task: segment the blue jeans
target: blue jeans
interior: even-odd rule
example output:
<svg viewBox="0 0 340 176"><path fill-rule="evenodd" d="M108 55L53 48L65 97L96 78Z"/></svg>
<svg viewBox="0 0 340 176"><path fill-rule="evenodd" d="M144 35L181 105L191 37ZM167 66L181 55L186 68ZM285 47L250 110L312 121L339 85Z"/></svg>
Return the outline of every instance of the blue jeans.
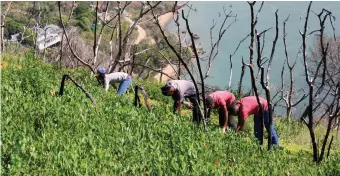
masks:
<svg viewBox="0 0 340 176"><path fill-rule="evenodd" d="M260 131L261 125L261 123L260 116L256 115L254 115L254 134L257 139L260 139L261 136L263 136L263 134L261 134L261 129ZM273 121L271 128L272 145L273 144L279 146L279 139L276 131L274 127L274 123ZM266 110L264 113L264 123L267 133L269 130L269 110Z"/></svg>
<svg viewBox="0 0 340 176"><path fill-rule="evenodd" d="M128 78L121 82L119 86L118 91L117 90L118 95L124 94L127 90L131 84L132 82L132 77L130 76L128 76Z"/></svg>

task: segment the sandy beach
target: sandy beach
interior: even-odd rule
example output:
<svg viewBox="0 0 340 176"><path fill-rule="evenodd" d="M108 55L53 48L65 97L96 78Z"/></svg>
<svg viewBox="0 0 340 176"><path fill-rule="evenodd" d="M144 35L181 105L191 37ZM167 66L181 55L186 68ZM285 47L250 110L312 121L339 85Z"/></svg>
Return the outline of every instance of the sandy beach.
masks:
<svg viewBox="0 0 340 176"><path fill-rule="evenodd" d="M140 43L140 42L146 38L147 34L145 30L139 25L136 25L138 33L137 39L135 40L134 44L136 45ZM127 21L132 24L134 22L128 17L124 17L126 21L127 19ZM153 39L151 39L151 43L154 44L155 44L155 40Z"/></svg>
<svg viewBox="0 0 340 176"><path fill-rule="evenodd" d="M171 12L169 12L159 16L159 20L160 26L164 29L171 20L173 20L173 13ZM163 68L162 72L174 78L177 76L176 73L178 70L179 69L175 67L177 66L171 66L169 63L167 66ZM138 35L136 40L135 40L134 44L138 44L147 37L147 33L146 32L141 26L137 25L136 26L138 31ZM164 75L163 74L161 81L162 82L167 82L170 78ZM162 74L161 73L157 73L154 77L157 81L159 81ZM125 20L132 24L133 22L130 18L126 17L125 16ZM151 44L156 44L156 43L154 39L151 39ZM174 70L175 69L177 70Z"/></svg>
<svg viewBox="0 0 340 176"><path fill-rule="evenodd" d="M159 16L159 20L160 26L164 29L169 22L173 19L173 13L171 12L169 12ZM138 44L147 37L147 33L146 32L140 25L136 25L138 33L137 39L135 40L134 44ZM163 72L167 74L172 77L176 77L176 71L178 70L175 66L172 67L169 63L164 69L163 67ZM170 78L166 76L163 75L161 81L164 82L168 81ZM160 80L161 75L159 72L158 74L153 77L157 80ZM133 22L129 17L125 17L125 20L132 24ZM151 44L156 44L155 40L151 38ZM177 69L177 70L173 70L176 69Z"/></svg>
<svg viewBox="0 0 340 176"><path fill-rule="evenodd" d="M173 13L171 12L164 14L159 17L160 26L163 28L172 20L173 20ZM174 68L169 64L165 67L164 67L162 71L172 77L176 77L176 71L179 69L174 66ZM163 74L161 82L167 82L170 78L164 75ZM157 81L159 81L161 76L161 73L157 73L154 77ZM175 68L176 70L173 69Z"/></svg>
<svg viewBox="0 0 340 176"><path fill-rule="evenodd" d="M166 13L160 16L159 19L160 25L163 29L170 21L171 20L173 19L173 13L171 12L167 12L169 13Z"/></svg>

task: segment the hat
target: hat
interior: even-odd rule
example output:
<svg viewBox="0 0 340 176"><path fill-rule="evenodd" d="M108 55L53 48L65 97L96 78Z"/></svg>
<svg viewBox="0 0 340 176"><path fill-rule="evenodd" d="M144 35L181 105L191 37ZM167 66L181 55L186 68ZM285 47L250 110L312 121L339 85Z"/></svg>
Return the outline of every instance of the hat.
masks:
<svg viewBox="0 0 340 176"><path fill-rule="evenodd" d="M97 71L98 74L103 75L105 74L105 68L99 68Z"/></svg>

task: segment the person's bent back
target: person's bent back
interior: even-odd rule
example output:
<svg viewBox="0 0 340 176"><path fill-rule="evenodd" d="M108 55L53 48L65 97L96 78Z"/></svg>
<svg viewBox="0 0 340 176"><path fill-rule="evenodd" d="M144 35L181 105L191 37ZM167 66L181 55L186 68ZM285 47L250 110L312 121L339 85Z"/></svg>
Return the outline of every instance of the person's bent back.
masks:
<svg viewBox="0 0 340 176"><path fill-rule="evenodd" d="M260 109L256 96L249 96L241 99L235 103L233 103L230 107L229 112L233 114L238 116L238 122L237 126L236 131L239 131L243 129L245 122L250 115L254 115L254 133L256 138L260 139L261 136L263 136L262 130L260 128L261 126ZM279 145L279 141L277 133L274 127L274 121L271 127L269 125L269 113L267 100L263 99L264 98L259 97L260 102L263 108L264 114L264 124L267 131L271 128L271 132L272 142L274 144Z"/></svg>
<svg viewBox="0 0 340 176"><path fill-rule="evenodd" d="M228 109L230 106L235 100L235 96L231 93L227 91L217 91L210 94L209 95L206 99L206 105L208 109L208 113L207 118L209 118L211 113L212 109L218 109L219 113L219 124L220 126L223 130L224 133L227 127L227 123L228 121L228 126L235 130L236 129L236 125L233 118L232 114L230 114L228 113Z"/></svg>
<svg viewBox="0 0 340 176"><path fill-rule="evenodd" d="M131 75L128 74L123 72L114 72L109 74L105 74L105 70L102 68L101 68L96 72L100 75L99 76L101 80L102 78L105 89L105 91L108 91L110 83L113 87L117 88L116 87L115 84L118 83L120 84L118 90L117 89L117 94L124 94L132 83L132 79Z"/></svg>
<svg viewBox="0 0 340 176"><path fill-rule="evenodd" d="M193 82L185 80L170 80L162 87L161 88L162 94L166 96L172 96L173 100L174 100L173 111L174 113L178 111L179 110L182 103L184 103L185 98L188 98L192 104L185 104L188 106L192 108L193 108L193 120L195 121L199 120L197 119L198 109L198 101L196 97L196 90L194 85Z"/></svg>

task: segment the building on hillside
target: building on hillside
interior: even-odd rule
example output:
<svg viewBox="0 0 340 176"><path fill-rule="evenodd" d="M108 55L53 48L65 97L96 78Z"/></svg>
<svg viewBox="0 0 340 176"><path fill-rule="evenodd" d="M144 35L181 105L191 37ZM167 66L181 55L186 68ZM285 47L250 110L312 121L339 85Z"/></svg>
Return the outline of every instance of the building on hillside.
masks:
<svg viewBox="0 0 340 176"><path fill-rule="evenodd" d="M20 33L15 34L11 35L11 40L9 41L14 42L18 42L20 37Z"/></svg>
<svg viewBox="0 0 340 176"><path fill-rule="evenodd" d="M63 31L59 26L51 24L46 26L42 29L43 28L38 28L37 31L37 43L36 43L40 51L51 46L55 44L60 42L62 38L62 33Z"/></svg>

